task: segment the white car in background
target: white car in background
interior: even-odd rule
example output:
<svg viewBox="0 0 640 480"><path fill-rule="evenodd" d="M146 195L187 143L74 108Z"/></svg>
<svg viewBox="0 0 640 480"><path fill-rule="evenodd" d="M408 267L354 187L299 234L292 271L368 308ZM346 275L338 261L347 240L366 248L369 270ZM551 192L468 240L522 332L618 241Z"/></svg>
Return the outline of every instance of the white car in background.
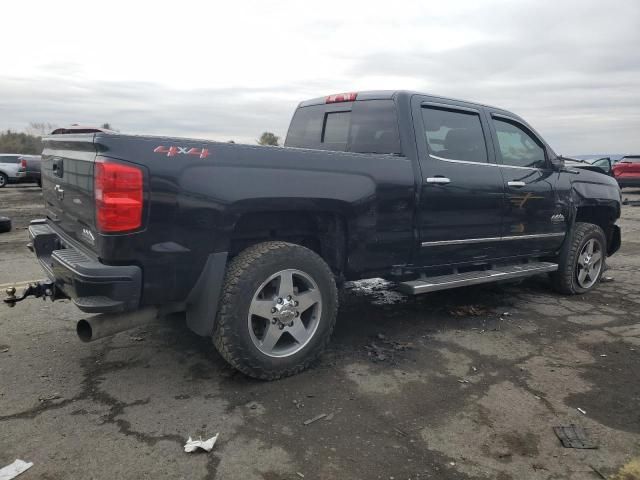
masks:
<svg viewBox="0 0 640 480"><path fill-rule="evenodd" d="M21 181L26 177L26 168L22 164L21 159L22 155L18 154L0 154L0 188L4 187L9 183L13 183Z"/></svg>

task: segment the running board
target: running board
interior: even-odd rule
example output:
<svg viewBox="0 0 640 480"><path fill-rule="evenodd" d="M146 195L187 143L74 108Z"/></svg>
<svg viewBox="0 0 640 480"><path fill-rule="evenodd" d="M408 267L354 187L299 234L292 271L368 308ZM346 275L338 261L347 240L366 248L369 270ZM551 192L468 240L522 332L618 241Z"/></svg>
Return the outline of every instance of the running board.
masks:
<svg viewBox="0 0 640 480"><path fill-rule="evenodd" d="M544 262L531 262L529 263L498 267L490 270L468 272L431 277L426 277L417 280L399 283L399 288L402 292L414 295L441 290L504 280L529 276L537 274L556 271L558 269L558 265L554 263Z"/></svg>

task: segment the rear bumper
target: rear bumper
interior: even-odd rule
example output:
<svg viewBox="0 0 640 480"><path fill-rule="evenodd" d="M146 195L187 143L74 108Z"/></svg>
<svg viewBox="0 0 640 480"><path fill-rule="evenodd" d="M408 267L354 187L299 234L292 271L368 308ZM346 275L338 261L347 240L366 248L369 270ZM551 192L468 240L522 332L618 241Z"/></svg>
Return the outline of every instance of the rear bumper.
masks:
<svg viewBox="0 0 640 480"><path fill-rule="evenodd" d="M85 312L92 313L122 312L139 308L141 296L142 272L140 267L134 265L120 266L104 265L97 259L85 253L55 232L45 220L34 220L29 227L29 232L32 248L46 274L55 285L59 289L74 302L79 309Z"/></svg>

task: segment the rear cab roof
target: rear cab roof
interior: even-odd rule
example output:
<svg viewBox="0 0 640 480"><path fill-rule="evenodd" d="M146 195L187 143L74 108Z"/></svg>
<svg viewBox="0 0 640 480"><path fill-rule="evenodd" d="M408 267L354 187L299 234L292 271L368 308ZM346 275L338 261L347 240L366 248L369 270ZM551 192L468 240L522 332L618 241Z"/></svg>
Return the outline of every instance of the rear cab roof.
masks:
<svg viewBox="0 0 640 480"><path fill-rule="evenodd" d="M397 103L404 102L408 104L413 96L419 95L435 102L451 103L453 105L457 104L461 106L466 106L474 108L486 108L501 114L512 117L520 121L529 127L532 128L525 120L518 115L514 113L504 109L490 105L438 95L422 92L407 90L373 90L369 91L353 91L352 93L357 95L354 101L379 100L391 99L396 101ZM315 97L315 98L303 101L298 104L298 108L323 104L327 103L327 98L334 95Z"/></svg>
<svg viewBox="0 0 640 480"><path fill-rule="evenodd" d="M460 103L472 106L488 108L499 111L512 115L514 114L500 108L480 103L474 102L421 92L406 90L373 90L369 91L355 91L352 93L357 94L355 101L394 99L409 99L413 96L418 95L438 100L454 103ZM300 102L297 108L315 105L325 104L328 96L322 96Z"/></svg>

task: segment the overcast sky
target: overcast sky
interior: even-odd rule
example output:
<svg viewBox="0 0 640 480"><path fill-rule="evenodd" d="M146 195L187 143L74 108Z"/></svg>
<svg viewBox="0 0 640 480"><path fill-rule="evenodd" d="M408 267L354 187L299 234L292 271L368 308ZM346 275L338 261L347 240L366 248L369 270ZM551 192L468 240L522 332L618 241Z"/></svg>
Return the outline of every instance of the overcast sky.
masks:
<svg viewBox="0 0 640 480"><path fill-rule="evenodd" d="M491 104L511 110L527 119L559 153L571 154L640 152L640 1L636 0L526 0L350 2L346 0L317 2L297 1L113 1L106 2L21 0L3 3L2 52L0 75L0 129L23 130L31 120L59 125L110 123L122 132L160 134L252 142L266 129L284 137L294 108L300 100L338 92L372 89L411 89Z"/></svg>

